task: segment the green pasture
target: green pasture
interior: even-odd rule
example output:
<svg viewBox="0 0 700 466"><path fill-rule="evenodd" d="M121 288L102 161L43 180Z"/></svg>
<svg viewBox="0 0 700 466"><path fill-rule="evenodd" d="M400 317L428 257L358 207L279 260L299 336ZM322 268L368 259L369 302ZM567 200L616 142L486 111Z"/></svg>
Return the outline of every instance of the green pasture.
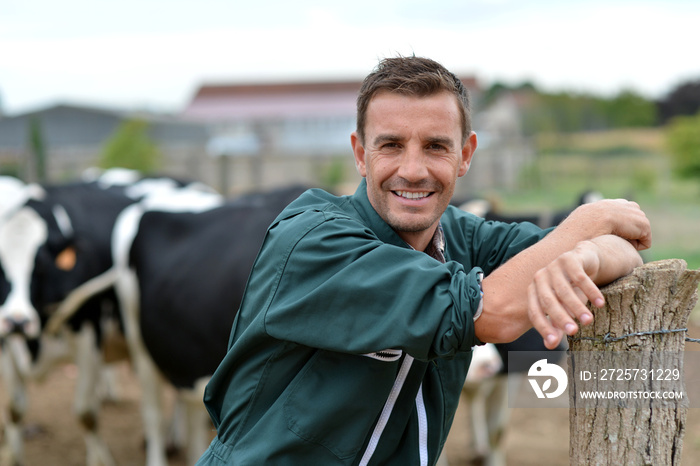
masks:
<svg viewBox="0 0 700 466"><path fill-rule="evenodd" d="M518 188L512 191L503 190L486 193L497 200L502 210L509 212L551 211L573 205L582 191L589 189L600 191L607 198L627 198L639 203L651 221L654 246L643 254L647 261L675 258L685 259L690 269L700 269L700 179L681 180L673 176L669 157L665 150L662 130L644 130L579 134L567 137L543 138L537 142L535 162L522 169Z"/></svg>

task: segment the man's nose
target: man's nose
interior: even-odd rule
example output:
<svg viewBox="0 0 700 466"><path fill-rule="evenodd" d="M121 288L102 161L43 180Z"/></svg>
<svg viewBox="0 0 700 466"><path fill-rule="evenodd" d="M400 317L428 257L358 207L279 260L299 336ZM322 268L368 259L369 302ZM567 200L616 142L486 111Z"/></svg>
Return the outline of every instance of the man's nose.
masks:
<svg viewBox="0 0 700 466"><path fill-rule="evenodd" d="M398 175L406 180L414 182L427 178L428 174L428 170L426 164L427 160L423 151L419 148L408 147L404 153L399 166Z"/></svg>

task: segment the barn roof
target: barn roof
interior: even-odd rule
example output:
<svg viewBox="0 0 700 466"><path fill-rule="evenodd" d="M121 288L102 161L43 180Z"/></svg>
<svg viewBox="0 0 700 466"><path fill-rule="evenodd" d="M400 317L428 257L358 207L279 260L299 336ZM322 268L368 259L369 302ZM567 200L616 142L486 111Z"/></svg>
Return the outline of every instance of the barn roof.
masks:
<svg viewBox="0 0 700 466"><path fill-rule="evenodd" d="M39 123L45 143L50 147L65 147L83 145L100 145L113 134L116 128L125 120L132 118L144 119L150 123L150 135L160 143L175 143L187 141L206 141L208 134L204 125L191 122L183 122L171 116L141 112L132 112L79 105L66 104L63 103L0 119L0 150L22 150L28 144L30 128L34 120Z"/></svg>
<svg viewBox="0 0 700 466"><path fill-rule="evenodd" d="M330 117L354 117L356 110L356 98L362 83L360 80L340 81L291 82L224 84L205 84L200 87L182 113L183 118L208 121L219 120L258 120ZM461 78L468 88L473 90L477 88L476 80L472 77Z"/></svg>

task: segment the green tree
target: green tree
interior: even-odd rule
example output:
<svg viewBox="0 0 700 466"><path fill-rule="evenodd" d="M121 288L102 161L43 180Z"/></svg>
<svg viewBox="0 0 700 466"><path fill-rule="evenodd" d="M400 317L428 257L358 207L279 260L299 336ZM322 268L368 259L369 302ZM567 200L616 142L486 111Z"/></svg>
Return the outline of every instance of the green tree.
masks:
<svg viewBox="0 0 700 466"><path fill-rule="evenodd" d="M666 131L666 139L672 159L674 172L680 177L685 178L700 178L700 112L694 116L678 116L672 119L667 126Z"/></svg>
<svg viewBox="0 0 700 466"><path fill-rule="evenodd" d="M512 89L506 85L500 82L495 82L485 91L482 97L482 105L487 106L494 102L495 99L499 97L502 93L512 91Z"/></svg>
<svg viewBox="0 0 700 466"><path fill-rule="evenodd" d="M612 98L606 98L591 94L567 92L548 93L539 91L533 83L525 82L513 88L497 82L486 91L483 103L486 107L503 93L512 92L518 96L523 114L523 128L526 135L532 135L542 132L565 133L636 127L647 127L655 125L657 121L657 104L630 90L624 90Z"/></svg>
<svg viewBox="0 0 700 466"><path fill-rule="evenodd" d="M646 127L655 126L657 119L657 105L653 102L630 90L625 90L620 93L614 98L607 103L607 114L609 118L610 126L617 128L634 127Z"/></svg>
<svg viewBox="0 0 700 466"><path fill-rule="evenodd" d="M160 167L162 156L157 144L149 137L149 123L141 119L128 119L122 123L104 145L99 162L100 168L110 168L119 167L133 169L146 173L155 171Z"/></svg>
<svg viewBox="0 0 700 466"><path fill-rule="evenodd" d="M552 132L567 133L585 130L598 129L605 126L600 108L600 100L590 96L573 94L566 92L558 93L540 93L526 111L526 130L528 134L535 134L539 132Z"/></svg>
<svg viewBox="0 0 700 466"><path fill-rule="evenodd" d="M29 144L31 157L34 159L37 180L40 182L45 182L47 178L46 165L46 147L40 120L36 117L30 118L29 127Z"/></svg>

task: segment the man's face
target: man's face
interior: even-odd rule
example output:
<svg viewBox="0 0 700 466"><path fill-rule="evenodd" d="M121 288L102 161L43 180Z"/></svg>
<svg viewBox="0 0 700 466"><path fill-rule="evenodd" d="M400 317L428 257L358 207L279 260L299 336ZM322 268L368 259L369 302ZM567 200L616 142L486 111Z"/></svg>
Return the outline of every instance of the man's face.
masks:
<svg viewBox="0 0 700 466"><path fill-rule="evenodd" d="M405 241L415 248L423 250L432 236L442 214L448 205L454 191L456 180L467 172L476 144L476 135L472 132L463 146L460 115L456 97L446 91L426 97L414 97L383 91L374 96L368 105L364 141L360 141L357 134L353 133L351 140L359 173L367 179L368 197L375 210Z"/></svg>

